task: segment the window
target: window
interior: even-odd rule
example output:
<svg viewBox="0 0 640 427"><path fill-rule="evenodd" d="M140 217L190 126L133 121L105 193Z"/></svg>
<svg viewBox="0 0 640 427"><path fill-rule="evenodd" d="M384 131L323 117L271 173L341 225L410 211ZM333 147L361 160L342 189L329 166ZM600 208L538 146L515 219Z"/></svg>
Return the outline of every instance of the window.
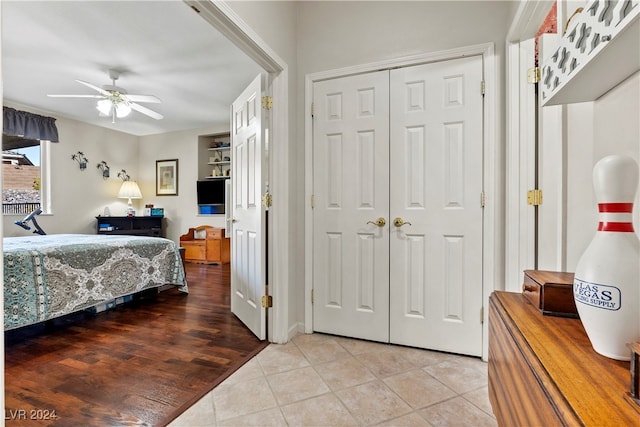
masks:
<svg viewBox="0 0 640 427"><path fill-rule="evenodd" d="M49 142L23 138L19 137L3 135L2 168L3 179L2 200L3 214L8 215L14 214L19 215L25 215L40 207L45 213L50 211L47 202L48 191L42 191L47 188L46 183L46 162Z"/></svg>

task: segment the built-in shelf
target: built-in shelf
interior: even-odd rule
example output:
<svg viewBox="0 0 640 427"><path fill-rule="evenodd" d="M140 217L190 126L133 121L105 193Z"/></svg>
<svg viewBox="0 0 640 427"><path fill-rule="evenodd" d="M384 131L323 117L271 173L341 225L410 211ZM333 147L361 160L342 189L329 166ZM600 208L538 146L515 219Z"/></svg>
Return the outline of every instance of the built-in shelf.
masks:
<svg viewBox="0 0 640 427"><path fill-rule="evenodd" d="M230 133L219 133L217 134L202 135L198 137L199 149L198 162L199 160L198 180L224 179L230 179L231 160Z"/></svg>
<svg viewBox="0 0 640 427"><path fill-rule="evenodd" d="M198 180L195 184L197 189L198 216L219 216L225 214L227 199L227 193L231 183L232 152L231 147L231 139L229 131L198 136Z"/></svg>
<svg viewBox="0 0 640 427"><path fill-rule="evenodd" d="M543 106L592 101L597 99L612 89L627 78L640 70L640 0L621 0L615 1L589 0L581 12L572 19L568 28L557 48L552 55L543 61L541 85Z"/></svg>

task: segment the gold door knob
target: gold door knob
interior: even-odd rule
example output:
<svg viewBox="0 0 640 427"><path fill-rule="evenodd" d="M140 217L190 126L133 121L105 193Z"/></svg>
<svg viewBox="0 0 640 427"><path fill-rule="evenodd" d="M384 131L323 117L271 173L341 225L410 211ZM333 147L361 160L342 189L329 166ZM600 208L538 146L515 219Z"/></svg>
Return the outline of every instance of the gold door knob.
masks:
<svg viewBox="0 0 640 427"><path fill-rule="evenodd" d="M379 217L376 221L368 221L367 224L373 224L379 227L382 227L386 225L386 221L383 217Z"/></svg>
<svg viewBox="0 0 640 427"><path fill-rule="evenodd" d="M396 227L402 227L403 225L407 225L411 226L412 224L409 222L404 221L401 217L398 217L394 219L393 222Z"/></svg>
<svg viewBox="0 0 640 427"><path fill-rule="evenodd" d="M230 218L228 218L227 221L233 223L237 222L237 219L232 217Z"/></svg>

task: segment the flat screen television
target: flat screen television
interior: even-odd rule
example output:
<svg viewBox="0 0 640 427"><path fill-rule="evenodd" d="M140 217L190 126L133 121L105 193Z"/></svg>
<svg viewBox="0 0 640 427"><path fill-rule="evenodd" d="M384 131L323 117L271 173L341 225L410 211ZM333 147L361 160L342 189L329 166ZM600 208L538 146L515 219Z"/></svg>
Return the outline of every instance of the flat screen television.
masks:
<svg viewBox="0 0 640 427"><path fill-rule="evenodd" d="M197 202L199 206L210 205L225 205L225 187L226 179L211 179L209 180L203 180L197 181Z"/></svg>

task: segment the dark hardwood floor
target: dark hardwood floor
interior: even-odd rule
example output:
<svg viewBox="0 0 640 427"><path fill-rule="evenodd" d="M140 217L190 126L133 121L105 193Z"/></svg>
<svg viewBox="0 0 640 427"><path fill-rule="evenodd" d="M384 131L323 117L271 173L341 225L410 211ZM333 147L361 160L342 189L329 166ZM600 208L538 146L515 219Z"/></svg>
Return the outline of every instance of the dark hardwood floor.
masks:
<svg viewBox="0 0 640 427"><path fill-rule="evenodd" d="M188 295L172 289L156 294L148 294L108 311L97 314L79 313L49 322L5 333L5 425L104 426L140 425L159 426L167 424L203 396L222 380L265 347L267 343L259 341L230 311L229 266L191 264L186 265L189 290Z"/></svg>

